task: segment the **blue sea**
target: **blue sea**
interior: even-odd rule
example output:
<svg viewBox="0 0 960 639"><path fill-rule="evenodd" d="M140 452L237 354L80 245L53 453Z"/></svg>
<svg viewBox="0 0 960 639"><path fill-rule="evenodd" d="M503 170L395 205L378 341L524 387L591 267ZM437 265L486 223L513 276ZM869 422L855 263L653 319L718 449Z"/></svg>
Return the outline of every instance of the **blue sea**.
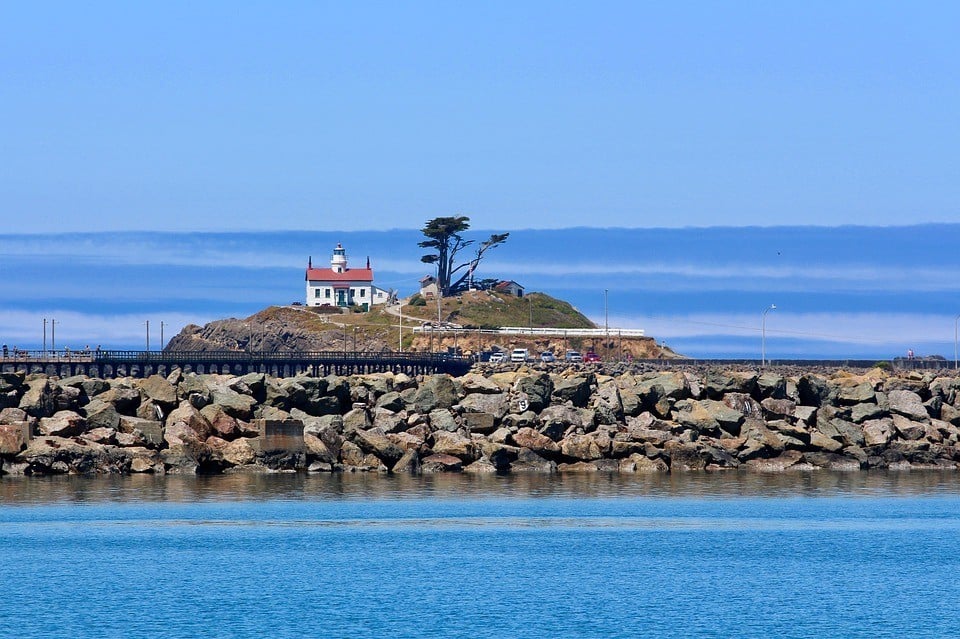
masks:
<svg viewBox="0 0 960 639"><path fill-rule="evenodd" d="M960 301L960 269L955 258L960 239L960 223L893 227L748 227L513 230L507 242L488 253L475 277L517 280L524 288L568 300L600 326L638 328L677 351L693 357L759 358L764 327L769 358L891 358L906 354L954 356ZM326 264L337 242L346 248L351 264L364 267L369 257L379 286L410 296L431 267L420 261L422 235L415 229L343 232L327 230L232 233L120 233L0 235L0 340L14 347L39 348L43 343L43 322L47 319L47 346L55 329L57 347L145 348L149 335L151 348L157 348L188 323L200 324L226 317L246 317L267 306L304 299L304 270L310 258L315 265ZM492 231L470 230L466 238L482 242Z"/></svg>
<svg viewBox="0 0 960 639"><path fill-rule="evenodd" d="M414 477L301 475L192 477L6 478L0 481L0 625L4 636L33 637L426 637L957 637L956 603L960 597L960 556L955 550L960 533L960 486L954 473L821 473L785 475L699 474L646 477L607 476Z"/></svg>

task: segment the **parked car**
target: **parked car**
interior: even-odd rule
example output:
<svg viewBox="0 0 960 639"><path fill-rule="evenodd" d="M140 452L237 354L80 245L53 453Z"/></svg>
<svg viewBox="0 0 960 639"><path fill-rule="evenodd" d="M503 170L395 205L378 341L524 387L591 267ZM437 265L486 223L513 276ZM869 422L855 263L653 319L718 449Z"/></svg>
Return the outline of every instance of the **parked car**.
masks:
<svg viewBox="0 0 960 639"><path fill-rule="evenodd" d="M574 350L567 350L565 354L565 361L570 362L583 362L583 357L578 351Z"/></svg>
<svg viewBox="0 0 960 639"><path fill-rule="evenodd" d="M524 348L516 348L511 351L510 360L512 362L526 362L529 357L529 353L528 349Z"/></svg>
<svg viewBox="0 0 960 639"><path fill-rule="evenodd" d="M299 301L295 301L290 305L295 306L303 306L303 303Z"/></svg>
<svg viewBox="0 0 960 639"><path fill-rule="evenodd" d="M491 354L488 360L489 363L500 363L504 361L504 353L499 351Z"/></svg>
<svg viewBox="0 0 960 639"><path fill-rule="evenodd" d="M601 358L596 352L590 351L583 356L583 361L586 363L597 363L601 362Z"/></svg>
<svg viewBox="0 0 960 639"><path fill-rule="evenodd" d="M540 360L545 363L551 363L557 361L553 353L549 351L545 351L540 354Z"/></svg>

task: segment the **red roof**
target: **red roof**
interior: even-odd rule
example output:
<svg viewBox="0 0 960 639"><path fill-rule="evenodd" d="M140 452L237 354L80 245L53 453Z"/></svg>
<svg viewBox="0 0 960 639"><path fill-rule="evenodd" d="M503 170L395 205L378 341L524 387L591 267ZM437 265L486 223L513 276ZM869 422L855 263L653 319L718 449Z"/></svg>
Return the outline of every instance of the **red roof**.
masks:
<svg viewBox="0 0 960 639"><path fill-rule="evenodd" d="M306 271L306 280L311 281L359 281L372 282L374 278L372 269L346 269L343 273L338 273L329 268L308 268Z"/></svg>

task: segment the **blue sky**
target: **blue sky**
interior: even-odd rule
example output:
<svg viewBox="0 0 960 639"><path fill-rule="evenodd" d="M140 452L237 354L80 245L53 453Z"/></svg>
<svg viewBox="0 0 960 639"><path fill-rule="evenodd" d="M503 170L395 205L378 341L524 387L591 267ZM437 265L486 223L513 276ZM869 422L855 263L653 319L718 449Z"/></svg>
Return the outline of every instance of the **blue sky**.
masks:
<svg viewBox="0 0 960 639"><path fill-rule="evenodd" d="M470 214L477 228L650 227L772 225L903 224L958 221L960 128L955 123L960 97L960 5L953 2L301 2L110 2L41 2L0 3L0 141L3 232L312 230L418 228L431 216Z"/></svg>

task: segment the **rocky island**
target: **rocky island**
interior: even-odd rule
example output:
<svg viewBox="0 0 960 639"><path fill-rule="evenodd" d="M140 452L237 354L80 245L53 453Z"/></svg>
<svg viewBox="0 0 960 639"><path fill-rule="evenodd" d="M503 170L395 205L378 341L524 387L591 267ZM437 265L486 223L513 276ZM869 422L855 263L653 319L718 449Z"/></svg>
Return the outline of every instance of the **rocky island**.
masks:
<svg viewBox="0 0 960 639"><path fill-rule="evenodd" d="M572 472L662 473L712 470L760 472L885 469L956 469L960 460L960 377L930 372L895 373L879 368L857 371L671 369L667 370L579 365L560 366L479 366L466 376L431 375L415 378L400 374L275 378L259 374L232 376L174 372L166 377L103 379L4 372L0 378L0 472L6 475L112 473L365 472L388 473L467 472L471 473Z"/></svg>

